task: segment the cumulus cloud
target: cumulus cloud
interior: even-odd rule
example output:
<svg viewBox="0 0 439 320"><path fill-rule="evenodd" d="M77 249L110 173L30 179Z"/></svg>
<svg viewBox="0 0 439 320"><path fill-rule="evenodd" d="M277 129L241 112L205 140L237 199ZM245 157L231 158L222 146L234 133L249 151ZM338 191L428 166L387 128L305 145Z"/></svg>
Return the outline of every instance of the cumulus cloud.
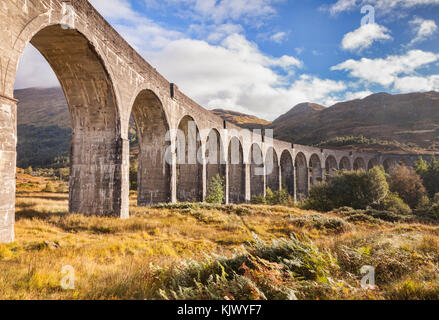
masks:
<svg viewBox="0 0 439 320"><path fill-rule="evenodd" d="M419 50L412 50L403 55L397 56L389 56L386 58L371 59L365 58L358 60L351 59L332 67L331 70L340 70L348 72L350 76L357 78L368 83L377 84L388 87L393 84L394 84L400 75L411 75L417 69L439 60L439 54L435 54L430 52L426 52Z"/></svg>
<svg viewBox="0 0 439 320"><path fill-rule="evenodd" d="M25 49L20 59L19 68L16 77L15 88L18 89L33 87L54 87L60 85L58 80L56 76L51 68L43 56L39 52L36 48L29 44Z"/></svg>
<svg viewBox="0 0 439 320"><path fill-rule="evenodd" d="M337 2L329 6L329 10L332 15L335 15L342 12L349 11L360 8L363 6L368 4L373 6L376 10L377 14L386 14L390 12L395 9L407 9L420 6L435 5L439 5L439 0L338 0Z"/></svg>
<svg viewBox="0 0 439 320"><path fill-rule="evenodd" d="M439 75L433 75L425 77L413 76L409 76L400 78L395 81L395 89L401 92L408 93L406 92L425 91L439 91Z"/></svg>
<svg viewBox="0 0 439 320"><path fill-rule="evenodd" d="M412 45L416 43L421 42L426 40L434 34L435 34L438 28L434 20L427 20L417 17L409 22L412 27L415 34L416 34L415 38L409 43Z"/></svg>
<svg viewBox="0 0 439 320"><path fill-rule="evenodd" d="M355 51L356 50L360 51L370 47L375 41L389 40L393 38L388 34L389 30L385 27L374 23L375 24L366 24L362 26L356 30L345 35L342 41L342 48L345 50Z"/></svg>
<svg viewBox="0 0 439 320"><path fill-rule="evenodd" d="M371 91L365 90L367 91L351 92L346 92L344 101L347 101L359 99L362 99L373 94L373 92Z"/></svg>
<svg viewBox="0 0 439 320"><path fill-rule="evenodd" d="M278 32L274 34L269 38L274 42L280 44L287 38L287 33L285 32Z"/></svg>

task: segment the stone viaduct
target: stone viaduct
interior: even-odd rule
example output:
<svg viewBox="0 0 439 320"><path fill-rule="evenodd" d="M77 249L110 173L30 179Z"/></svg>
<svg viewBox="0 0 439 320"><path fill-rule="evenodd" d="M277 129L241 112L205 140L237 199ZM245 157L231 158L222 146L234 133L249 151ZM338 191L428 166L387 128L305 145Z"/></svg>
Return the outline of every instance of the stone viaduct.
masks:
<svg viewBox="0 0 439 320"><path fill-rule="evenodd" d="M139 183L138 198L139 206L162 202L201 201L206 197L207 183L211 177L219 173L226 180L226 203L248 202L252 196L263 194L267 186L275 190L286 187L289 193L297 199L305 197L311 185L323 179L334 169L367 169L379 164L389 168L402 159L410 164L416 159L397 155L384 157L378 154L359 154L297 145L264 137L262 132L248 133L251 138L245 137L242 130L214 115L183 94L175 84L170 83L135 51L86 0L1 0L0 5L0 242L14 241L16 152L17 132L17 101L13 96L16 73L21 55L27 44L31 43L46 59L54 71L64 91L72 119L71 166L69 201L69 211L91 215L114 215L123 218L129 218L129 151L128 128L131 115L136 123L140 146L138 178ZM189 132L189 123L195 123L198 139L195 145L202 159L193 164L185 164L176 157L177 128L187 136ZM215 161L211 161L209 144L220 150ZM273 170L265 170L267 158L273 159ZM265 163L254 161L254 154L259 154ZM258 168L267 174L255 174ZM167 156L172 161L164 161Z"/></svg>

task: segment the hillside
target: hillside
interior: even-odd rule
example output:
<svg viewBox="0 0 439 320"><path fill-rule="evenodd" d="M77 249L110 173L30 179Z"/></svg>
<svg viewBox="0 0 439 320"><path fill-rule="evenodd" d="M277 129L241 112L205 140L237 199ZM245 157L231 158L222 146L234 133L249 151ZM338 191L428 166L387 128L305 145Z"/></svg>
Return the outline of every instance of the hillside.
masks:
<svg viewBox="0 0 439 320"><path fill-rule="evenodd" d="M302 144L319 144L323 141L328 140L327 146L337 144L336 137L363 136L377 140L375 144L369 147L383 151L434 151L439 149L439 92L429 92L427 93L414 93L399 95L392 95L384 93L374 94L361 100L356 100L340 103L328 108L303 108L303 104L294 107L291 111L275 120L270 127L274 129L276 137ZM345 147L368 147L347 143ZM294 112L298 107L301 112ZM359 139L351 139L354 142Z"/></svg>
<svg viewBox="0 0 439 320"><path fill-rule="evenodd" d="M215 109L211 111L216 115L233 124L244 128L251 129L259 129L262 127L268 126L272 123L268 121L258 118L255 116L245 114L229 110L219 109Z"/></svg>

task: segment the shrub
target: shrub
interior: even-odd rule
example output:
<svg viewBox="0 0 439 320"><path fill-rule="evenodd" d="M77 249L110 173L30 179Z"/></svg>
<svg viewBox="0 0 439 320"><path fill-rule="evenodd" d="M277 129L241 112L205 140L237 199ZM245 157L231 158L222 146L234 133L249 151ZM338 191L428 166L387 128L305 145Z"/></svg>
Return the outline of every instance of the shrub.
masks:
<svg viewBox="0 0 439 320"><path fill-rule="evenodd" d="M428 163L421 157L415 164L416 171L421 177L423 181L423 185L424 185L427 191L430 198L433 199L436 193L439 193L439 159L434 158Z"/></svg>
<svg viewBox="0 0 439 320"><path fill-rule="evenodd" d="M336 233L342 233L351 229L351 225L342 219L338 218L328 217L323 215L317 214L312 215L308 215L292 218L291 217L290 222L294 225L300 227L304 227L313 228L319 230L325 230Z"/></svg>
<svg viewBox="0 0 439 320"><path fill-rule="evenodd" d="M390 211L398 214L405 215L411 214L412 212L409 206L399 197L397 193L390 192L386 197L380 204L376 206L377 209L386 211Z"/></svg>
<svg viewBox="0 0 439 320"><path fill-rule="evenodd" d="M56 192L59 193L68 193L69 191L69 186L67 184L63 183L61 183L61 185L60 183L56 189Z"/></svg>
<svg viewBox="0 0 439 320"><path fill-rule="evenodd" d="M266 189L265 203L271 205L283 205L287 206L292 204L293 201L287 191L286 187L285 187L281 190L273 191L269 188Z"/></svg>
<svg viewBox="0 0 439 320"><path fill-rule="evenodd" d="M252 197L251 202L251 204L266 204L267 202L266 203L266 199L263 195L260 195Z"/></svg>
<svg viewBox="0 0 439 320"><path fill-rule="evenodd" d="M44 188L43 192L54 193L56 192L56 189L53 183L49 182L46 185L45 190Z"/></svg>
<svg viewBox="0 0 439 320"><path fill-rule="evenodd" d="M206 202L208 203L215 204L222 204L224 201L224 179L219 176L221 175L217 174L216 176L211 179L209 183L208 194L206 198Z"/></svg>
<svg viewBox="0 0 439 320"><path fill-rule="evenodd" d="M327 182L313 186L311 189L309 198L305 205L310 209L325 211L329 211L341 207L351 207L355 209L366 209L369 205L378 204L388 195L389 188L383 167L375 167L367 172L362 170L356 171L344 171L338 172L334 177L329 177Z"/></svg>
<svg viewBox="0 0 439 320"><path fill-rule="evenodd" d="M30 165L27 169L25 169L24 173L30 175L33 173L33 169Z"/></svg>
<svg viewBox="0 0 439 320"><path fill-rule="evenodd" d="M391 174L389 178L389 182L390 190L398 194L400 198L412 208L415 208L421 203L422 199L426 194L426 190L422 183L421 177L417 174L413 168L399 165L400 166L395 167Z"/></svg>

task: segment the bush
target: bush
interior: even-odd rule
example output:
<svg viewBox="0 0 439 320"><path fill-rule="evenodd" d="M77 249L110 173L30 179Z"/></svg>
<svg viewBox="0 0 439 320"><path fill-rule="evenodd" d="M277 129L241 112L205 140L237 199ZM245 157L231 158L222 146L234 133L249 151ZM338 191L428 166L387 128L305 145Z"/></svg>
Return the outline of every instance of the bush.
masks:
<svg viewBox="0 0 439 320"><path fill-rule="evenodd" d="M267 204L266 198L263 195L260 195L252 197L251 202L251 204L265 204L263 205Z"/></svg>
<svg viewBox="0 0 439 320"><path fill-rule="evenodd" d="M420 205L423 200L423 198L426 194L426 190L423 185L421 177L417 174L413 168L401 165L394 168L389 178L389 182L390 190L398 194L401 199L412 208L415 208Z"/></svg>
<svg viewBox="0 0 439 320"><path fill-rule="evenodd" d="M220 177L219 173L214 177L213 177L209 183L208 194L206 198L206 202L208 203L215 204L222 204L224 201L224 179Z"/></svg>
<svg viewBox="0 0 439 320"><path fill-rule="evenodd" d="M285 187L281 189L283 190L275 191L274 192L269 188L266 189L266 193L265 200L266 204L273 205L283 205L287 206L292 204L293 202L290 195L288 194L287 189L286 187Z"/></svg>
<svg viewBox="0 0 439 320"><path fill-rule="evenodd" d="M424 185L427 191L430 198L433 199L436 193L439 193L439 159L434 158L428 163L421 157L415 164L416 171L421 177L423 181L423 185Z"/></svg>
<svg viewBox="0 0 439 320"><path fill-rule="evenodd" d="M351 207L355 209L366 209L368 206L382 202L389 192L389 188L383 167L375 167L367 172L362 170L356 171L344 171L338 172L334 177L329 177L327 182L315 185L311 189L309 198L305 204L306 208L322 211L329 211L341 207Z"/></svg>
<svg viewBox="0 0 439 320"><path fill-rule="evenodd" d="M56 189L56 192L59 193L68 193L69 191L69 186L67 184L63 183L61 183L61 185L60 183Z"/></svg>
<svg viewBox="0 0 439 320"><path fill-rule="evenodd" d="M404 215L408 215L412 213L411 209L410 208L398 195L398 194L390 192L387 196L380 204L376 206L378 210L390 211L399 214Z"/></svg>
<svg viewBox="0 0 439 320"><path fill-rule="evenodd" d="M53 183L49 182L46 185L45 190L44 188L43 192L54 193L56 192L56 189Z"/></svg>

